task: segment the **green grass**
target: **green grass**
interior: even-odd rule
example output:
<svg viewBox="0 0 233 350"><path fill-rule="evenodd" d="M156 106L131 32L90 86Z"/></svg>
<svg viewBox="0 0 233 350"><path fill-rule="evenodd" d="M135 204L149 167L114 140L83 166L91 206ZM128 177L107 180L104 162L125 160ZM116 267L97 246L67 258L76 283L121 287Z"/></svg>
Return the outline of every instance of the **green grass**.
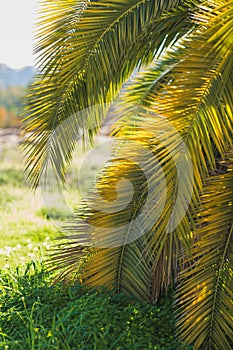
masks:
<svg viewBox="0 0 233 350"><path fill-rule="evenodd" d="M183 346L176 341L174 334L174 319L172 309L172 297L162 297L158 304L151 305L128 298L122 294L116 294L103 288L99 290L88 290L79 284L67 287L63 285L51 286L52 275L45 272L42 265L32 261L23 269L5 270L1 271L0 284L0 349L23 350L45 349L74 350L78 349L87 350L108 350L112 349L119 350L127 349L131 350L170 349L192 349Z"/></svg>
<svg viewBox="0 0 233 350"><path fill-rule="evenodd" d="M78 177L78 170L84 155L81 150L77 151L74 161L67 171L67 182L62 194L65 200L65 204L61 202L61 198L56 192L50 192L46 204L44 202L44 195L38 190L34 193L26 186L23 169L23 158L18 148L14 146L11 148L0 148L0 267L7 266L15 266L19 264L24 264L32 258L38 259L38 250L42 256L46 253L46 249L54 244L54 239L62 234L59 231L65 223L65 220L72 214L72 210L78 203L81 198L79 188L80 185L84 193L91 189L97 168L95 162L95 157L88 158L88 169L82 169L82 175L80 179Z"/></svg>
<svg viewBox="0 0 233 350"><path fill-rule="evenodd" d="M17 187L21 187L25 185L24 179L24 175L21 169L9 168L4 168L6 169L1 169L0 178L0 186L7 185L11 185Z"/></svg>
<svg viewBox="0 0 233 350"><path fill-rule="evenodd" d="M34 193L29 190L25 183L22 155L16 147L9 148L3 148L0 152L0 246L0 267L10 267L18 265L25 264L32 259L37 259L41 256L47 255L47 249L54 244L54 239L60 235L59 230L64 223L65 219L69 216L67 212L59 207L59 202L57 207L52 206L45 208L42 193L38 190ZM67 201L73 206L79 199L76 188L75 190L72 181L69 186L69 190L64 191Z"/></svg>

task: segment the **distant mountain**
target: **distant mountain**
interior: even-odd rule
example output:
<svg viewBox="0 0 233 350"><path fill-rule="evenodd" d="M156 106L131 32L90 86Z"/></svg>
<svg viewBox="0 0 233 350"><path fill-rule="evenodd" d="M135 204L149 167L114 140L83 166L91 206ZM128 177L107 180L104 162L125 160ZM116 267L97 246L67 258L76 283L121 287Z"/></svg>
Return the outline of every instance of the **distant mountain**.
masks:
<svg viewBox="0 0 233 350"><path fill-rule="evenodd" d="M27 87L28 85L32 80L32 79L34 72L34 68L30 66L25 67L21 69L13 69L4 64L0 64L0 88L5 89L10 88L8 87L14 86Z"/></svg>

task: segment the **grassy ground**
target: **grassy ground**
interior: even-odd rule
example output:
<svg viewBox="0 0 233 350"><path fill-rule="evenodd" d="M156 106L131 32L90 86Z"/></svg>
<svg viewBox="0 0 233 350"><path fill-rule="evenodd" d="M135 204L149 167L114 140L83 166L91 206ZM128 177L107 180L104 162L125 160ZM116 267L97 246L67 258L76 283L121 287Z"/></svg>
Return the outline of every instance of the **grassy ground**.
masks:
<svg viewBox="0 0 233 350"><path fill-rule="evenodd" d="M164 297L157 304L151 305L127 298L123 294L118 295L104 289L100 290L88 290L79 285L66 287L62 285L51 286L51 276L43 271L43 265L36 263L30 263L23 269L19 269L2 271L0 279L0 349L23 350L47 349L52 350L111 350L122 350L126 349L133 350L159 350L192 349L183 346L176 341L174 334L174 317L172 313L172 298Z"/></svg>
<svg viewBox="0 0 233 350"><path fill-rule="evenodd" d="M60 235L59 229L68 215L67 207L72 207L79 201L80 195L77 184L77 168L76 163L69 169L67 189L63 193L67 205L65 209L59 206L58 200L54 197L50 205L45 205L40 191L33 193L25 186L22 158L18 149L15 147L0 149L0 323L0 349L9 350L34 350L38 349L73 350L104 350L114 349L118 350L129 349L147 350L152 349L192 349L183 346L176 341L174 333L174 319L171 296L162 299L158 304L150 305L131 300L122 295L117 295L106 290L96 291L87 290L80 285L67 287L62 285L52 286L53 274L44 271L44 263L49 248L54 244L54 238ZM89 167L82 179L82 188L87 190L93 178L92 173L96 172L96 165L89 157L88 161Z"/></svg>
<svg viewBox="0 0 233 350"><path fill-rule="evenodd" d="M38 258L38 255L45 254L46 250L52 243L52 239L58 235L56 227L39 213L43 211L44 205L39 190L34 194L26 187L24 179L22 158L20 152L15 146L10 149L2 149L0 153L0 243L0 267L7 267L25 263L33 258Z"/></svg>
<svg viewBox="0 0 233 350"><path fill-rule="evenodd" d="M79 201L81 197L79 189L77 173L78 169L77 160L74 161L67 174L67 184L62 193L64 203L62 203L60 195L55 191L48 196L42 193L38 189L34 194L26 185L23 170L23 162L22 155L15 144L10 148L0 148L0 267L4 267L14 266L22 263L24 264L31 259L40 257L45 255L48 248L54 244L54 238L60 235L59 231L67 218L72 212L72 210ZM93 179L91 172L95 173L96 169L96 165L91 162L90 167L81 179L81 185L84 190L88 190L88 187ZM78 157L82 158L83 155L79 152Z"/></svg>

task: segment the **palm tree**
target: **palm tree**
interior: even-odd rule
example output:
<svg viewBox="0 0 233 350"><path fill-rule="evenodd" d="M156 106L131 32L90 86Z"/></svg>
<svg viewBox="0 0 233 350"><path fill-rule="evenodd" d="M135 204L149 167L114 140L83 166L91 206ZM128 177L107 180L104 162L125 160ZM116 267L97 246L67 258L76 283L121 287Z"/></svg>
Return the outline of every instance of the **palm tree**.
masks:
<svg viewBox="0 0 233 350"><path fill-rule="evenodd" d="M27 100L27 116L23 123L24 149L26 156L26 169L29 183L36 188L51 168L58 181L65 181L65 170L72 158L76 138L86 129L85 140L92 142L107 113L109 104L117 98L117 120L112 129L112 135L116 141L114 153L97 181L96 188L81 204L66 229L67 234L51 258L61 272L57 278L68 280L79 278L90 287L102 284L150 302L158 298L160 292L175 282L176 290L176 304L178 308L177 330L179 337L194 345L194 349L232 349L233 274L233 147L232 143L233 127L233 46L232 42L233 0L144 1L96 1L54 0L41 5L36 49L40 73L30 89ZM123 179L119 194L116 201L117 183ZM98 205L99 194L103 197L101 210ZM94 112L88 107L98 105ZM131 195L131 202L124 205Z"/></svg>

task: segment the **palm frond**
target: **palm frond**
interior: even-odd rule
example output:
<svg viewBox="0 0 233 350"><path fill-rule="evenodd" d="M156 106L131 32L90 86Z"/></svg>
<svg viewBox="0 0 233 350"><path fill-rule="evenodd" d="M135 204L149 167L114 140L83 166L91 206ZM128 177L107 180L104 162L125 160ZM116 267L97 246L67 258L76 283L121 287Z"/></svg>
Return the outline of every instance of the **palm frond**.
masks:
<svg viewBox="0 0 233 350"><path fill-rule="evenodd" d="M157 64L150 69L139 74L125 89L120 101L121 107L120 114L130 115L129 111L135 108L135 104L143 104L151 107L154 113L160 114L172 124L182 136L187 146L191 151L194 165L197 164L197 171L195 171L195 180L199 192L202 186L202 181L208 174L210 169L215 169L215 158L217 154L223 155L231 142L233 126L232 114L233 90L232 68L233 64L232 52L233 48L230 39L230 33L225 30L228 35L223 42L217 33L222 30L221 25L223 16L226 28L231 27L231 5L227 0L224 7L205 8L205 27L199 27L190 35L179 42L177 47L168 53L168 57L161 61L162 68ZM115 127L114 135L117 135L117 129L127 122L127 117ZM203 9L194 17L203 21ZM168 62L174 63L167 69Z"/></svg>
<svg viewBox="0 0 233 350"><path fill-rule="evenodd" d="M72 220L66 229L67 233L68 242L60 244L59 248L52 256L52 268L54 264L62 271L58 279L69 279L76 278L77 270L80 272L80 268L77 269L80 259L80 253L83 258L88 250L91 257L86 263L84 269L81 274L82 281L90 286L99 285L105 285L123 292L130 294L134 293L137 297L143 300L151 300L151 273L150 264L142 257L141 253L145 247L145 239L141 239L141 231L148 222L143 222L136 221L132 226L132 221L134 220L135 212L139 213L141 206L136 201L139 197L138 190L142 191L141 201L144 202L147 197L147 189L141 190L146 186L145 176L132 159L138 157L139 147L132 155L131 160L116 157L108 166L97 185L96 191L90 194L88 198L84 200L81 207ZM130 203L128 196L128 182L134 185L134 194ZM112 182L110 191L107 182L110 173L112 173ZM119 188L118 184L119 178L126 181ZM119 196L116 200L116 189Z"/></svg>
<svg viewBox="0 0 233 350"><path fill-rule="evenodd" d="M145 104L150 106L151 114L160 115L173 125L183 140L188 150L187 154L192 161L194 179L188 174L185 182L182 178L182 195L179 202L177 202L177 187L179 187L179 178L176 173L177 165L167 158L164 149L160 152L157 144L155 155L161 164L165 163L170 172L171 176L167 185L168 195L168 202L171 208L175 208L177 218L182 210L182 202L187 201L187 195L193 188L194 194L190 198L190 207L186 209L186 215L180 219L180 225L172 232L168 232L164 223L173 213L165 206L161 220L155 220L154 230L150 237L145 251L150 257L149 261L153 261L152 268L156 282L155 295L159 294L158 286L168 285L171 281L174 273L179 265L179 257L182 252L182 246L186 246L195 226L193 219L199 200L199 194L203 189L203 182L210 172L216 172L216 158L224 154L232 140L233 131L232 104L232 74L229 67L233 67L232 56L228 50L228 57L222 55L219 51L215 52L210 44L215 27L219 25L219 11L213 15L214 19L207 29L199 29L191 35L191 39L187 38L182 42L183 47L172 53L175 58L171 69L154 71L154 67L142 73L123 91L121 114L124 114L113 130L113 134L125 140L136 137L133 130L137 127L137 117L133 117L131 112L136 110L135 104ZM173 156L181 151L171 134L167 138L163 135L164 144ZM152 134L156 127L164 129L156 117L148 128L148 117L146 113L140 127L144 129L150 128ZM167 251L166 246L173 247ZM224 6L226 12L230 9ZM143 86L140 81L146 81ZM180 54L181 60L177 61Z"/></svg>
<svg viewBox="0 0 233 350"><path fill-rule="evenodd" d="M158 267L163 255L161 248L161 239L164 238L162 246L166 247L170 240L170 246L177 247L164 256L175 261L168 270L166 266L166 259L163 259L164 272L167 276L167 282L171 282L172 271L176 270L178 256L180 251L182 252L181 243L187 247L187 242L195 226L192 217L196 215L196 210L199 200L199 194L203 189L203 182L208 175L216 170L216 159L225 153L232 141L233 129L232 107L233 103L232 69L233 65L232 56L228 50L228 57L222 55L219 51L213 53L212 46L207 42L212 40L214 30L212 26L219 26L219 11L213 15L214 20L206 30L198 29L190 39L185 38L184 47L176 50L172 67L167 69L166 64L171 58L166 59L164 66L162 61L162 68L157 64L147 71L140 73L138 77L126 87L120 100L121 106L120 113L124 115L115 126L112 134L125 139L134 138L132 130L136 119L132 117L132 111L136 110L135 105L146 104L151 110L151 114L159 114L172 124L180 135L188 150L187 154L192 161L193 178L188 173L186 180L184 174L181 201L187 201L187 192L193 191L192 199L190 196L190 207L186 209L186 214L176 231L172 233L173 241L159 221L156 222L155 233L151 234L151 238L145 251L151 256L155 277L162 270ZM166 160L166 165L171 172L173 181L177 180L176 184L170 180L171 194L169 198L170 205L175 208L178 218L182 207L176 200L176 189L179 185L179 179L175 172L176 165L167 159L164 153L160 154L157 147L155 155L162 164ZM170 134L165 146L173 156L182 149L177 146ZM154 122L149 127L152 133L156 126L160 128L155 117ZM146 115L141 127L147 129L148 118ZM162 217L171 215L166 206ZM163 284L164 278L159 278L159 285ZM229 6L223 8L228 12ZM182 59L178 61L179 54ZM145 80L145 85L140 83ZM174 56L174 50L170 55Z"/></svg>
<svg viewBox="0 0 233 350"><path fill-rule="evenodd" d="M134 122L122 132L123 140L118 143L112 159L107 165L96 186L96 191L83 201L82 207L66 229L70 248L66 244L53 256L52 264L56 263L58 268L65 268L65 272L61 274L61 279L65 275L72 279L76 271L70 268L71 260L79 260L81 250L88 246L97 251L86 267L82 277L83 281L91 286L96 283L111 286L116 286L119 291L133 293L142 299L153 300L157 298L161 290L168 287L179 264L177 259L180 255L181 243L188 245L191 239L189 226L185 215L192 191L191 170L188 160L184 160L186 149L180 154L183 146L182 140L174 129L169 127L159 116L147 117L143 113L132 116ZM177 168L181 167L182 172Z"/></svg>
<svg viewBox="0 0 233 350"><path fill-rule="evenodd" d="M205 181L204 192L202 196L197 223L198 227L195 233L195 242L192 251L192 257L186 260L187 268L182 271L180 278L180 284L178 289L177 304L179 311L178 325L180 337L194 344L194 349L231 349L233 340L232 336L233 320L233 211L232 195L233 183L233 172L230 168L225 174L210 177ZM231 155L231 168L233 165L233 152Z"/></svg>
<svg viewBox="0 0 233 350"><path fill-rule="evenodd" d="M139 107L130 95L124 92L126 105L119 111L124 115L116 125L113 133L119 141L114 159L131 159L133 163L115 161L108 164L97 185L97 189L106 201L101 201L102 207L98 211L98 196L94 195L83 205L82 215L77 216L67 230L70 244L79 247L89 245L93 247L101 247L101 254L97 253L93 261L85 271L86 283L107 283L112 286L118 284L118 290L131 291L136 290L137 281L142 286L141 295L147 296L150 290L152 300L157 297L161 289L168 286L180 266L180 259L184 245L188 247L195 226L192 217L196 212L199 201L199 194L203 189L203 182L208 175L216 170L216 158L224 154L232 140L233 129L232 108L232 75L229 67L232 67L232 55L225 56L218 50L214 50L211 40L220 16L218 11L212 9L207 13L211 18L210 25L203 28L199 28L179 43L178 52L172 52L175 62L171 70L164 74L161 79L157 79L158 85L145 85L145 90L137 84ZM126 178L133 184L135 195L129 205L120 210L127 198L131 198L131 187L122 188L121 197L114 201L116 194L115 186L120 178ZM148 199L147 195L148 183L154 201L146 210L146 215L136 225L134 218L138 217ZM134 165L140 165L143 147L147 152L148 158L141 169L147 178L140 177ZM58 253L57 258L68 267L70 262L66 258L66 247ZM142 264L144 273L138 276L134 257L138 258L138 264ZM145 80L151 71L142 73ZM132 246L132 261L128 257ZM140 107L145 102L150 108ZM164 178L166 191L162 191ZM151 279L148 287L148 275ZM191 205L187 209L187 202ZM126 274L127 278L120 278ZM183 177L180 182L180 173ZM188 162L192 159L192 165ZM134 237L133 241L128 237ZM135 285L131 288L133 281Z"/></svg>
<svg viewBox="0 0 233 350"><path fill-rule="evenodd" d="M90 114L93 126L88 129L90 139L100 126L106 111L103 104L108 103L115 97L123 83L136 67L149 62L171 44L177 40L193 26L189 19L189 10L195 6L195 1L186 1L172 0L164 2L135 0L127 1L94 1L79 2L75 0L63 1L53 1L41 3L38 39L36 50L40 67L40 74L28 93L28 101L27 116L24 121L22 134L25 140L23 147L26 154L26 166L28 170L28 181L34 187L38 186L42 174L50 163L57 178L64 181L65 167L71 158L74 142L70 143L63 141L81 133L87 127L77 112L97 104L103 106ZM71 126L63 128L63 123L69 119ZM59 128L60 138L57 137L56 128Z"/></svg>

